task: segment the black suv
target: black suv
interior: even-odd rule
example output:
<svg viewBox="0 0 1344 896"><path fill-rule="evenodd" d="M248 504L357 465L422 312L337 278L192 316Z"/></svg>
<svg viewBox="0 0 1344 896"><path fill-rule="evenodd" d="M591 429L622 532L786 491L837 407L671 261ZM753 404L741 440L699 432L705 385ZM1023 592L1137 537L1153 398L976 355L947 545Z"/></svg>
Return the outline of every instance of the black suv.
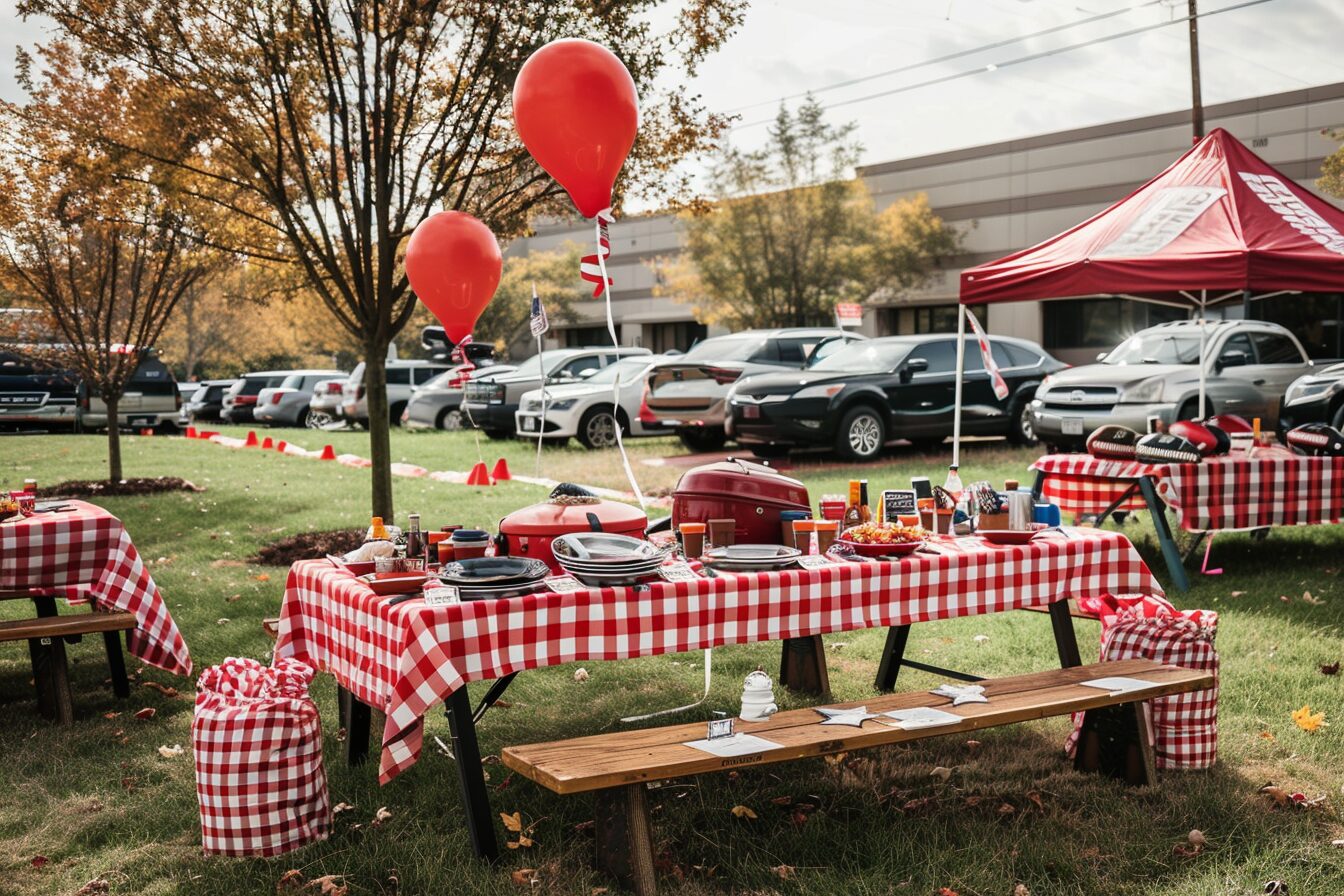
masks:
<svg viewBox="0 0 1344 896"><path fill-rule="evenodd" d="M874 460L888 442L903 438L919 446L936 445L952 433L956 368L956 336L931 334L880 338L849 345L816 362L807 371L753 376L736 384L729 397L729 433L759 456L780 456L797 446L829 446L851 460ZM1035 443L1027 408L1037 386L1046 375L1066 367L1034 343L1014 338L991 337L991 350L1010 391L1007 399L997 399L975 340L966 339L962 426L964 435L1003 435L1019 445Z"/></svg>
<svg viewBox="0 0 1344 896"><path fill-rule="evenodd" d="M31 428L75 430L79 420L79 379L73 372L14 352L0 352L0 429L26 429Z"/></svg>

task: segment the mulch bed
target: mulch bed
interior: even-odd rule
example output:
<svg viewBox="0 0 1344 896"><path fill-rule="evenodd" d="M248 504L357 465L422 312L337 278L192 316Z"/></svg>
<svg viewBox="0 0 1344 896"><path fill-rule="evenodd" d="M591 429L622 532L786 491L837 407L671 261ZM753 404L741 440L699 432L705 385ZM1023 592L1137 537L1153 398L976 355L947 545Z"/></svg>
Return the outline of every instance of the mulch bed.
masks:
<svg viewBox="0 0 1344 896"><path fill-rule="evenodd" d="M286 537L265 545L247 562L260 565L288 566L297 561L324 557L328 554L342 555L357 548L364 542L365 529L338 529L314 532L305 532Z"/></svg>
<svg viewBox="0 0 1344 896"><path fill-rule="evenodd" d="M39 486L37 493L39 498L76 498L108 496L136 496L178 491L201 492L205 489L179 477L158 477L154 478L134 478L113 482L106 480L78 480L62 482L52 486Z"/></svg>

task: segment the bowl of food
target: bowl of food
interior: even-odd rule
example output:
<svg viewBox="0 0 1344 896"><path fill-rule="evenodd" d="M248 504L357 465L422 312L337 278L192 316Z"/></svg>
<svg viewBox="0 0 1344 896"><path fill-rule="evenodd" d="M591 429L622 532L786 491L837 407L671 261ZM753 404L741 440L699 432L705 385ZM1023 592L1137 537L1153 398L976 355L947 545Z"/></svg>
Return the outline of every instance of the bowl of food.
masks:
<svg viewBox="0 0 1344 896"><path fill-rule="evenodd" d="M872 557L893 556L903 556L914 552L927 538L928 534L924 529L890 522L885 523L869 522L844 530L839 538L839 542L853 549L856 554Z"/></svg>

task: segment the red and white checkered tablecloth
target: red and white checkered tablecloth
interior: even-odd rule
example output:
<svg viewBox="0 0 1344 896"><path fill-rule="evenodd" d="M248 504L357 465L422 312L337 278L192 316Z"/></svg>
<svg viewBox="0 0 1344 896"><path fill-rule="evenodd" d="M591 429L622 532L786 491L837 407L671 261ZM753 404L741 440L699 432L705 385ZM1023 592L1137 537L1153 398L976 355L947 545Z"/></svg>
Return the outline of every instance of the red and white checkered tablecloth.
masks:
<svg viewBox="0 0 1344 896"><path fill-rule="evenodd" d="M1057 599L1128 593L1162 594L1161 587L1125 536L1104 530L1072 530L1040 536L1025 546L995 547L975 538L939 542L940 555L920 553L892 563L838 564L821 569L721 575L682 583L654 582L644 590L629 588L590 589L568 594L543 593L503 600L430 607L418 599L391 606L348 572L323 561L303 561L292 566L282 608L277 655L295 657L332 674L358 698L387 713L379 780L386 783L417 760L422 743L422 716L466 682L494 679L521 670L587 660L612 660L997 612L1041 605Z"/></svg>
<svg viewBox="0 0 1344 896"><path fill-rule="evenodd" d="M1065 514L1099 514L1117 500L1145 474L1160 480L1166 465L1145 464L1134 461L1098 458L1088 454L1045 455L1032 464L1031 470L1048 474L1042 488L1042 499L1057 504ZM1115 509L1121 510L1139 510L1147 508L1142 494L1136 490L1132 497Z"/></svg>
<svg viewBox="0 0 1344 896"><path fill-rule="evenodd" d="M130 612L137 618L138 626L127 634L127 645L132 654L147 663L177 674L190 675L192 666L188 650L159 591L120 520L99 506L73 500L69 511L41 514L0 523L0 591L24 591L56 589L92 599L100 609Z"/></svg>
<svg viewBox="0 0 1344 896"><path fill-rule="evenodd" d="M1179 516L1181 526L1189 531L1220 531L1249 530L1270 527L1337 523L1344 519L1344 457L1305 457L1277 447L1256 449L1251 457L1233 455L1209 458L1197 464L1167 464L1158 485L1159 495Z"/></svg>

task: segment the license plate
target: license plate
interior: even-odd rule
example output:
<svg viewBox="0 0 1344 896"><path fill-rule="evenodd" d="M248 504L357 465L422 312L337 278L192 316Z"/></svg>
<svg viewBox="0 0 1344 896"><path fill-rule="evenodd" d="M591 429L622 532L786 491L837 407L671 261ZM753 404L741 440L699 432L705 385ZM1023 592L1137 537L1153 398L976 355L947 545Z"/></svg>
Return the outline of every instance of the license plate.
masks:
<svg viewBox="0 0 1344 896"><path fill-rule="evenodd" d="M759 419L761 415L761 410L759 406L753 405L745 405L743 408L743 415L745 419Z"/></svg>
<svg viewBox="0 0 1344 896"><path fill-rule="evenodd" d="M1065 435L1081 435L1083 432L1083 421L1080 419L1066 419L1062 419L1062 433Z"/></svg>
<svg viewBox="0 0 1344 896"><path fill-rule="evenodd" d="M531 432L536 431L537 426L537 422L535 418L522 418L522 428L524 431Z"/></svg>

